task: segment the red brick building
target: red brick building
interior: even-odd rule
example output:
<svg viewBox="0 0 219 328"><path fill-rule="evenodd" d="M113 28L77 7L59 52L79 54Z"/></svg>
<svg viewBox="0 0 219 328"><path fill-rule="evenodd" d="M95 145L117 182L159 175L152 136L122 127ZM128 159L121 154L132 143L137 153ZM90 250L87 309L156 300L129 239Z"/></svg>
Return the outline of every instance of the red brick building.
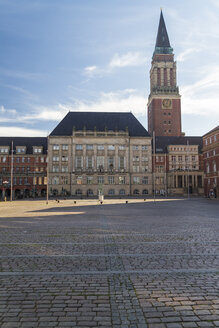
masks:
<svg viewBox="0 0 219 328"><path fill-rule="evenodd" d="M171 48L162 12L161 12L159 26L154 53L152 59L152 64L150 72L150 93L148 101L148 132L152 135L154 130L156 136L181 136L181 98L176 80L176 63L174 59L173 49Z"/></svg>
<svg viewBox="0 0 219 328"><path fill-rule="evenodd" d="M203 136L203 149L204 169L204 182L205 196L219 198L219 126L217 126L217 127L207 133Z"/></svg>
<svg viewBox="0 0 219 328"><path fill-rule="evenodd" d="M12 188L12 195L14 199L45 196L46 195L47 175L47 138L40 137L36 138L18 137L0 137L0 199L4 199L6 196L9 200L11 193L11 186ZM12 178L12 186L11 183L11 176Z"/></svg>

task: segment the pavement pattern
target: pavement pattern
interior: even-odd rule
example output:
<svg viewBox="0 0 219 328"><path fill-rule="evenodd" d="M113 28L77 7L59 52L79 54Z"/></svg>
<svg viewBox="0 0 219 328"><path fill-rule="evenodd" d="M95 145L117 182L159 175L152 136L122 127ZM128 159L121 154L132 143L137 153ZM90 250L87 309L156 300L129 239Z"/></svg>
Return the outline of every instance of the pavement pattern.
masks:
<svg viewBox="0 0 219 328"><path fill-rule="evenodd" d="M96 201L87 203L70 201L51 202L47 205L35 202L24 203L20 202L7 204L0 203L0 328L62 327L68 328L72 327L155 328L168 328L219 327L219 202L200 199L182 200L144 201L133 201L126 204L124 200L100 204Z"/></svg>

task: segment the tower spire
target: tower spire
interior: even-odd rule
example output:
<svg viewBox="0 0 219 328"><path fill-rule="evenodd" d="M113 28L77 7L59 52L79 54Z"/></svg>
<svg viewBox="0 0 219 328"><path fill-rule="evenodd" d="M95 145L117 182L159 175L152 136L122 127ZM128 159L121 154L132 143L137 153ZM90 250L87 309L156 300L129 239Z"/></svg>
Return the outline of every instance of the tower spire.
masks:
<svg viewBox="0 0 219 328"><path fill-rule="evenodd" d="M165 23L163 16L162 9L161 9L159 25L158 30L156 41L155 49L154 54L172 54L173 50L170 45L169 39Z"/></svg>

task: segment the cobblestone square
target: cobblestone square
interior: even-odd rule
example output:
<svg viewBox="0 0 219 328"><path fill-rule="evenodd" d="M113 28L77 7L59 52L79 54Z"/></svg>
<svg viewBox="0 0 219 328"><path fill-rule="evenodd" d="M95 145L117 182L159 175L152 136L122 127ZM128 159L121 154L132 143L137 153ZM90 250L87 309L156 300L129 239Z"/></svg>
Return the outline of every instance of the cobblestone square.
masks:
<svg viewBox="0 0 219 328"><path fill-rule="evenodd" d="M102 206L97 200L80 200L75 203L71 200L51 201L47 204L41 201L0 203L0 328L64 327L165 328L219 327L219 206L219 202L202 199L164 199L155 201L149 200L137 200L114 200L106 200Z"/></svg>

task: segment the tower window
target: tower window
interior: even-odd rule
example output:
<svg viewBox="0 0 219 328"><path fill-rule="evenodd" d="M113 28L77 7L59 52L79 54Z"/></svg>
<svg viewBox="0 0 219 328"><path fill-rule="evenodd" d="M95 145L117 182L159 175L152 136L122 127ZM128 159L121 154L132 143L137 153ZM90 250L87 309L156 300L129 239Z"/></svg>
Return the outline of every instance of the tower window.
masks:
<svg viewBox="0 0 219 328"><path fill-rule="evenodd" d="M169 111L168 115L170 116L171 114Z"/></svg>
<svg viewBox="0 0 219 328"><path fill-rule="evenodd" d="M164 124L166 124L166 121L164 121Z"/></svg>
<svg viewBox="0 0 219 328"><path fill-rule="evenodd" d="M171 124L171 121L168 121L168 124Z"/></svg>
<svg viewBox="0 0 219 328"><path fill-rule="evenodd" d="M171 133L171 130L167 131L170 133Z"/></svg>
<svg viewBox="0 0 219 328"><path fill-rule="evenodd" d="M163 115L166 115L166 112L164 112Z"/></svg>

